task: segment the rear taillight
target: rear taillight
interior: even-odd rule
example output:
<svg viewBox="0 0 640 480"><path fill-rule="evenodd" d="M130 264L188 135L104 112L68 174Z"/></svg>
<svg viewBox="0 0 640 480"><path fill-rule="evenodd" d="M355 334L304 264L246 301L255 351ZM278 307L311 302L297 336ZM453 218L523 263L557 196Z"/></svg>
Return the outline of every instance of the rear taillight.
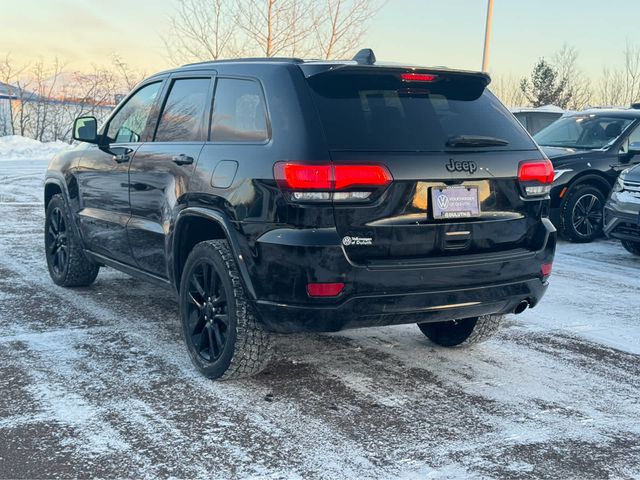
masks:
<svg viewBox="0 0 640 480"><path fill-rule="evenodd" d="M546 263L541 265L541 274L544 280L545 280L551 275L552 271L552 263Z"/></svg>
<svg viewBox="0 0 640 480"><path fill-rule="evenodd" d="M519 164L518 177L519 183L523 186L523 191L526 197L534 197L547 195L550 191L554 176L554 171L552 163L548 158L543 160L524 161Z"/></svg>
<svg viewBox="0 0 640 480"><path fill-rule="evenodd" d="M363 164L354 164L342 165L324 164L318 165L289 162L277 162L274 166L274 177L280 189L289 192L291 201L310 202L319 202L332 200L343 202L360 202L368 200L373 192L390 184L393 179L387 168L381 165Z"/></svg>

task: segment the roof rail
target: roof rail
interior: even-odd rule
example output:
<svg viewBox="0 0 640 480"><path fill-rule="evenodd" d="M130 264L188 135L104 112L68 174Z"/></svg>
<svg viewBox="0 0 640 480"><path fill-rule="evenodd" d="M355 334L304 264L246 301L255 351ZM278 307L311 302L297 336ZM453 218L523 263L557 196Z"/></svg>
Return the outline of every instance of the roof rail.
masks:
<svg viewBox="0 0 640 480"><path fill-rule="evenodd" d="M196 66L209 64L232 63L255 62L279 62L302 63L305 61L299 58L291 57L250 57L246 58L241 58L227 59L213 60L191 63L185 64L181 67Z"/></svg>
<svg viewBox="0 0 640 480"><path fill-rule="evenodd" d="M372 49L366 48L361 50L351 59L361 65L373 65L376 61L376 57Z"/></svg>

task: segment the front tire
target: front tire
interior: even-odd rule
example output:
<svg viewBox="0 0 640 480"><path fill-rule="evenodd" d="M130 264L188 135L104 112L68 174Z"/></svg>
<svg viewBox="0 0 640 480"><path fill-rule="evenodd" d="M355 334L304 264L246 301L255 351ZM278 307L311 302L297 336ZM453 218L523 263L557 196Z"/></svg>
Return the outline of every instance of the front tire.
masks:
<svg viewBox="0 0 640 480"><path fill-rule="evenodd" d="M567 240L576 243L586 243L591 242L602 235L603 225L603 211L605 200L603 193L597 187L587 184L583 184L569 189L566 199L562 207L559 232Z"/></svg>
<svg viewBox="0 0 640 480"><path fill-rule="evenodd" d="M226 240L210 240L197 244L189 255L182 274L180 290L180 312L184 337L191 360L199 372L208 378L224 380L251 376L260 372L268 363L272 354L272 335L265 331L258 322L247 300L234 257Z"/></svg>
<svg viewBox="0 0 640 480"><path fill-rule="evenodd" d="M485 316L474 317L457 320L443 322L423 323L418 325L423 334L429 338L432 342L440 346L449 347L461 347L468 346L482 342L494 335L499 329L503 316L501 315L483 315Z"/></svg>
<svg viewBox="0 0 640 480"><path fill-rule="evenodd" d="M635 241L621 240L622 246L629 252L635 255L636 255L640 256L640 241Z"/></svg>
<svg viewBox="0 0 640 480"><path fill-rule="evenodd" d="M52 280L58 285L65 287L89 286L95 281L100 267L86 257L80 240L74 231L65 201L61 194L56 194L51 199L46 209L45 228L45 251L48 268Z"/></svg>

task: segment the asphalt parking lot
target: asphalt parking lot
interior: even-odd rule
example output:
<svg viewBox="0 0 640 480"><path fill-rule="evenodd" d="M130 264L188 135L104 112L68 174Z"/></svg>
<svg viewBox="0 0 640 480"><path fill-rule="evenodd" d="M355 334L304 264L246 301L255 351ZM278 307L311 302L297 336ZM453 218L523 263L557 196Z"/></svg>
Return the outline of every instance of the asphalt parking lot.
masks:
<svg viewBox="0 0 640 480"><path fill-rule="evenodd" d="M199 376L191 366L180 335L176 302L171 292L104 268L92 288L65 290L49 281L42 246L41 184L46 161L0 162L0 478L66 477L314 478L640 478L640 261L609 240L587 245L559 244L551 287L540 307L509 318L497 338L469 350L446 350L433 346L414 325L353 331L338 334L280 337L275 362L260 376L244 381L213 383Z"/></svg>

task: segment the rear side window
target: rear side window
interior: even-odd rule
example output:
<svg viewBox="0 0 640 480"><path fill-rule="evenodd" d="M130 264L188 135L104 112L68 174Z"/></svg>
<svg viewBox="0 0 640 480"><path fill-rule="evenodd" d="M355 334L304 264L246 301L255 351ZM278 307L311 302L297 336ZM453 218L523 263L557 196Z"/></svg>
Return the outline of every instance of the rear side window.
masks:
<svg viewBox="0 0 640 480"><path fill-rule="evenodd" d="M211 80L207 78L200 79L180 79L174 80L162 110L155 138L156 142L171 142L204 141L205 123L205 113L207 109L207 101Z"/></svg>
<svg viewBox="0 0 640 480"><path fill-rule="evenodd" d="M465 85L465 80L437 81L432 83L402 82L399 72L369 74L343 73L312 76L308 81L314 96L330 149L339 150L418 151L441 151L450 149L446 144L449 139L459 136L473 136L492 137L507 141L508 145L501 147L492 146L493 150L532 149L536 146L513 117L488 90L481 91L477 86Z"/></svg>
<svg viewBox="0 0 640 480"><path fill-rule="evenodd" d="M266 110L260 85L255 81L251 80L222 78L218 78L214 99L211 129L211 140L217 142L261 143L267 141L269 137L268 132Z"/></svg>

